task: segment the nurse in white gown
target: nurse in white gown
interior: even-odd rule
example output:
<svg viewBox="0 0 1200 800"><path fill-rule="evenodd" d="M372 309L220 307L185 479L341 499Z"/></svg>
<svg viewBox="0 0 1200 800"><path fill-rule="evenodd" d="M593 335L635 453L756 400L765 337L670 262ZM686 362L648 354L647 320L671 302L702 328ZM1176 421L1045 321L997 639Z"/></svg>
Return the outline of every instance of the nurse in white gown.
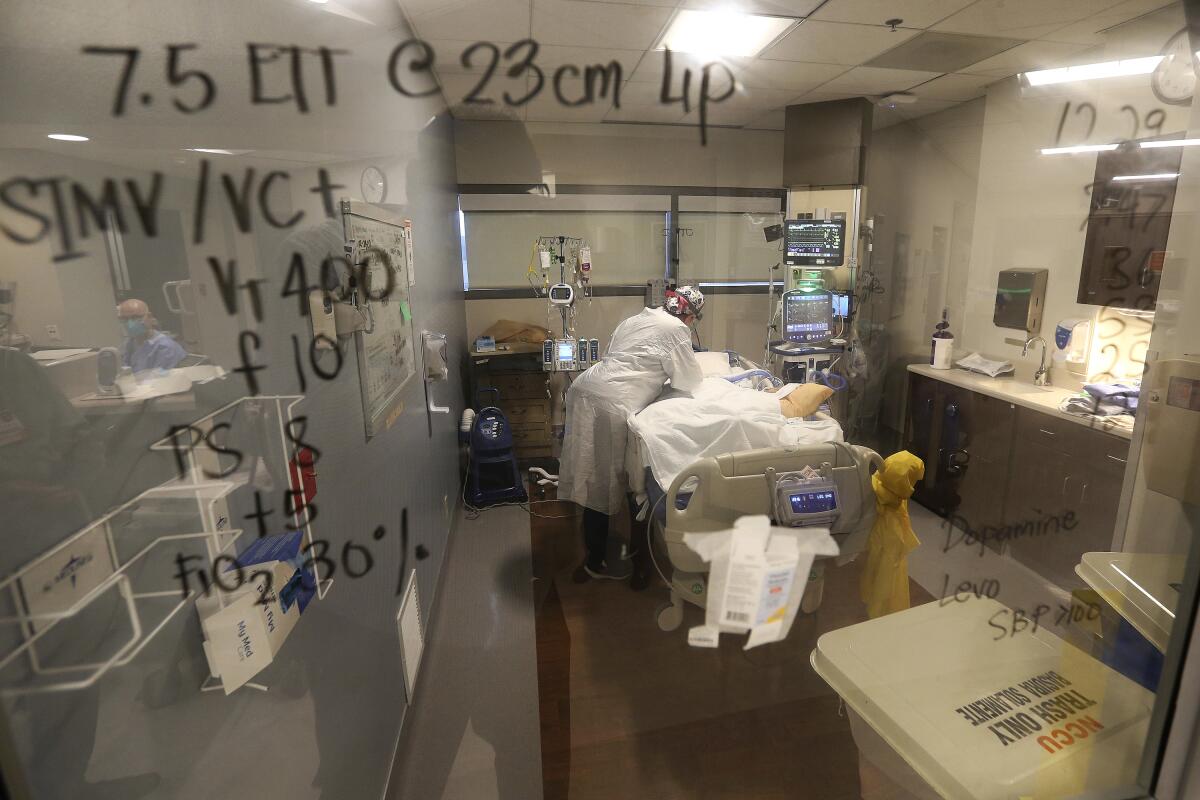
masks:
<svg viewBox="0 0 1200 800"><path fill-rule="evenodd" d="M628 415L642 410L658 396L669 379L673 388L689 393L699 387L704 377L691 345L691 326L705 304L702 292L688 285L668 293L663 308L646 309L617 325L603 360L578 376L567 391L564 441L560 461L559 498L570 500L584 507L585 562L574 574L579 583L592 578L623 578L616 570L610 571L605 559L609 517L619 510L627 484L624 467ZM649 579L647 543L635 540L633 588L644 588Z"/></svg>

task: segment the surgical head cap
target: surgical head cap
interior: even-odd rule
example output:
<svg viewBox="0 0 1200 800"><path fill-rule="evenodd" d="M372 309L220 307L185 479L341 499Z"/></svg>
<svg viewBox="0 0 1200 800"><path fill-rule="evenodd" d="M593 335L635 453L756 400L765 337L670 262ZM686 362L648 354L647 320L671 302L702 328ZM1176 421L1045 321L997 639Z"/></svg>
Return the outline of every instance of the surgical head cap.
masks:
<svg viewBox="0 0 1200 800"><path fill-rule="evenodd" d="M705 302L704 294L693 286L687 285L667 292L664 308L667 312L677 317L692 314L699 318Z"/></svg>

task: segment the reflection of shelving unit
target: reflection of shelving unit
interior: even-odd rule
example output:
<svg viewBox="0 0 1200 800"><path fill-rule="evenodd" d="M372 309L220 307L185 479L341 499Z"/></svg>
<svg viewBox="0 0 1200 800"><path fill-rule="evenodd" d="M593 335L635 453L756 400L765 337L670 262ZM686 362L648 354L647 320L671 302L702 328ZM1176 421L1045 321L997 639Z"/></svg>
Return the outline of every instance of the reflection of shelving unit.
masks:
<svg viewBox="0 0 1200 800"><path fill-rule="evenodd" d="M1184 560L1181 556L1139 554L1115 552L1093 552L1083 554L1080 564L1075 567L1076 573L1159 651L1165 653L1175 618L1175 610L1184 571Z"/></svg>
<svg viewBox="0 0 1200 800"><path fill-rule="evenodd" d="M203 446L187 448L185 439L177 452L172 437L195 435L185 428L150 445L152 451L170 451L181 456L179 475L141 493L82 528L0 581L0 591L8 590L17 613L0 617L0 625L18 625L22 641L0 653L0 682L6 695L78 690L92 686L111 669L130 663L177 614L197 598L195 588L185 594L177 577L175 553L163 546L171 543L203 558L208 569L219 555L234 555L243 529L229 527L228 496L254 483L261 458L280 458L280 475L288 476L290 442L285 427L294 421L293 411L303 396L263 396L241 398L191 423L195 432L210 432L216 424L239 413L257 417L254 423L264 445L251 467L215 479L206 476L224 473L218 452ZM38 648L61 627L95 607L96 601L115 589L129 628L117 649L92 662L59 664ZM313 542L307 507L293 514L288 528L304 531L305 545ZM313 564L318 600L327 594L331 580L321 580ZM201 689L219 688L219 681L210 677ZM14 682L12 675L23 662L27 667Z"/></svg>

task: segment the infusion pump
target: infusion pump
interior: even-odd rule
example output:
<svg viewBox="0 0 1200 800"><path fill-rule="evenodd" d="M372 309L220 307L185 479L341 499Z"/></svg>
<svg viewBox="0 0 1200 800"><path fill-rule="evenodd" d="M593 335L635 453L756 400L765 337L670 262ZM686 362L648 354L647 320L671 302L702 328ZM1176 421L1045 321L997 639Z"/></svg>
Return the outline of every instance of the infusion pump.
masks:
<svg viewBox="0 0 1200 800"><path fill-rule="evenodd" d="M558 339L546 339L543 343L542 361L543 371L559 372L583 370L599 360L599 339L589 339L581 337L577 339L568 338Z"/></svg>

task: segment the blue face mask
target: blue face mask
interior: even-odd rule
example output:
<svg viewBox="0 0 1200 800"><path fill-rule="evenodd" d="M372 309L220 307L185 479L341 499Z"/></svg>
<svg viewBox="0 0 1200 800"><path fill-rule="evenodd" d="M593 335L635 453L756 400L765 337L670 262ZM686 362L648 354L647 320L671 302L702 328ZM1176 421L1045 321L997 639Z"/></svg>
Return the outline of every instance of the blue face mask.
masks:
<svg viewBox="0 0 1200 800"><path fill-rule="evenodd" d="M135 337L144 335L147 329L145 322L141 319L134 318L124 320L124 326L127 333L131 336Z"/></svg>

